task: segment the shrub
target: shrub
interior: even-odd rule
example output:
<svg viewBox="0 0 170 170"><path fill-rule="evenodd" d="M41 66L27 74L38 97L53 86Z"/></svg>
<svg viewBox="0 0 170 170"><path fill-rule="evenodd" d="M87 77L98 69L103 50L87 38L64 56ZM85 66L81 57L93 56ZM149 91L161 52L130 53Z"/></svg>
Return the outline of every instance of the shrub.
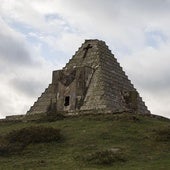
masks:
<svg viewBox="0 0 170 170"><path fill-rule="evenodd" d="M32 127L28 127L17 130L14 130L8 134L7 134L6 138L9 142L10 143L21 143L25 145L27 145L31 143L42 143L46 142L57 141L61 139L61 134L59 129L56 129L51 127L35 126L30 126Z"/></svg>
<svg viewBox="0 0 170 170"><path fill-rule="evenodd" d="M118 151L117 152L110 150L105 150L101 151L97 151L93 153L88 155L85 159L87 162L94 164L107 165L111 165L115 162L122 162L126 161L125 158L124 154L122 152Z"/></svg>
<svg viewBox="0 0 170 170"><path fill-rule="evenodd" d="M32 143L42 143L55 141L59 141L62 137L59 129L56 129L51 127L35 126L30 126L32 127L28 127L17 130L14 130L9 133L5 136L1 136L0 139L0 155L5 155L10 153L14 153L18 152L22 150L28 145Z"/></svg>
<svg viewBox="0 0 170 170"><path fill-rule="evenodd" d="M3 136L0 136L0 155L3 155L7 153L8 151L8 140L7 142Z"/></svg>
<svg viewBox="0 0 170 170"><path fill-rule="evenodd" d="M44 117L44 121L47 122L52 122L60 120L62 120L66 117L61 113L56 113L58 114L48 114L48 115Z"/></svg>
<svg viewBox="0 0 170 170"><path fill-rule="evenodd" d="M25 146L21 143L9 143L8 139L7 141L6 138L3 136L1 136L0 141L0 156L9 154L10 153L14 153L15 151L15 153L22 150L24 147Z"/></svg>
<svg viewBox="0 0 170 170"><path fill-rule="evenodd" d="M170 126L166 126L168 127L164 127L160 129L156 129L154 135L155 140L157 141L161 141L166 142L170 141Z"/></svg>

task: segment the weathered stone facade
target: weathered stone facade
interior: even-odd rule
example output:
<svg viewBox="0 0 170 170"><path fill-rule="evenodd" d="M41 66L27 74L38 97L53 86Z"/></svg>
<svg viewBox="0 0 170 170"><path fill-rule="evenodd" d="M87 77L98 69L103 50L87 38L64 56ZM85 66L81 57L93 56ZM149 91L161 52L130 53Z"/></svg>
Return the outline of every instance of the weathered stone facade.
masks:
<svg viewBox="0 0 170 170"><path fill-rule="evenodd" d="M108 48L105 42L97 40L86 40L79 49L62 70L58 70L53 72L52 82L42 95L38 99L26 114L49 113L55 113L62 112L68 114L71 112L81 112L81 113L89 111L96 112L100 111L104 113L118 112L127 111L131 110L142 114L149 114L150 112L147 108L136 90L133 85L124 72L114 56Z"/></svg>

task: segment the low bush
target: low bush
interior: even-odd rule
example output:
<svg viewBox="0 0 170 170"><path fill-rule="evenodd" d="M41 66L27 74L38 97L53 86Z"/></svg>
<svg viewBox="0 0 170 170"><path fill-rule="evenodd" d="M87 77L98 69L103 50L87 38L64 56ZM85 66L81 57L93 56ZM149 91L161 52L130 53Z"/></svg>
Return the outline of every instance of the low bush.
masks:
<svg viewBox="0 0 170 170"><path fill-rule="evenodd" d="M154 139L157 141L170 142L170 126L166 126L168 127L164 127L159 129L155 129L154 132Z"/></svg>
<svg viewBox="0 0 170 170"><path fill-rule="evenodd" d="M58 114L48 114L48 115L44 117L44 121L47 122L52 122L60 120L63 120L65 118L64 114L60 113L56 113ZM40 119L40 121L41 121L41 120ZM42 121L43 121L43 120L42 119Z"/></svg>
<svg viewBox="0 0 170 170"><path fill-rule="evenodd" d="M31 143L41 143L46 142L57 141L61 139L61 134L59 129L56 129L51 127L35 126L30 126L32 127L28 127L17 130L14 130L8 134L7 134L6 138L9 142L10 143L19 143L17 142L27 145Z"/></svg>
<svg viewBox="0 0 170 170"><path fill-rule="evenodd" d="M87 118L90 120L103 121L103 120L106 121L118 121L116 120L121 121L125 121L130 122L137 123L141 121L140 119L140 115L139 114L129 113L120 113L122 114L118 113L120 114L106 114L95 116L96 115L91 115Z"/></svg>
<svg viewBox="0 0 170 170"><path fill-rule="evenodd" d="M14 130L9 133L5 136L1 136L0 141L0 155L8 154L11 153L15 152L20 151L25 147L30 144L33 143L43 143L55 141L59 141L62 137L59 129L56 129L51 127L35 126L30 126L32 127L28 127L17 130Z"/></svg>
<svg viewBox="0 0 170 170"><path fill-rule="evenodd" d="M0 155L3 155L7 153L9 149L8 145L8 141L3 137L5 136L0 136Z"/></svg>
<svg viewBox="0 0 170 170"><path fill-rule="evenodd" d="M18 142L12 143L11 143L3 136L1 136L0 139L0 156L9 154L10 153L14 153L15 151L15 153L22 150L24 147L25 146L21 143L16 143Z"/></svg>
<svg viewBox="0 0 170 170"><path fill-rule="evenodd" d="M118 151L117 152L110 150L105 150L101 151L97 151L93 153L89 154L88 155L85 159L88 163L96 164L105 165L111 165L116 162L124 162L126 161L125 156L122 152Z"/></svg>

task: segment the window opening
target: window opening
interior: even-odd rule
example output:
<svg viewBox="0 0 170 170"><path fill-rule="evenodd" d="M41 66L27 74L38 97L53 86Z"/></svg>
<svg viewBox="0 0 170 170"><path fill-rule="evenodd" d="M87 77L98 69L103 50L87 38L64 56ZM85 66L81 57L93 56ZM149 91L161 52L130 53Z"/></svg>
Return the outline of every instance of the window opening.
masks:
<svg viewBox="0 0 170 170"><path fill-rule="evenodd" d="M64 102L64 106L69 106L70 102L70 96L66 96Z"/></svg>

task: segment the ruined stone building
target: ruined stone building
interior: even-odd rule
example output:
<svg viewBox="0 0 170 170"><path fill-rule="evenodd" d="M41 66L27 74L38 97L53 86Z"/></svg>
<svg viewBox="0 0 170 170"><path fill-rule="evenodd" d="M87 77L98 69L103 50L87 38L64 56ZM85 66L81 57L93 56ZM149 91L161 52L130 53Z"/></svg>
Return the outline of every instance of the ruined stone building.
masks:
<svg viewBox="0 0 170 170"><path fill-rule="evenodd" d="M124 72L114 56L108 48L104 41L94 40L86 40L71 59L69 61L63 69L59 70L53 71L52 79L52 83L48 87L42 94L30 109L27 113L27 115L52 112L53 114L58 113L63 113L67 114L76 113L110 113L126 111L134 111L138 113L144 114L148 114L150 113L142 99L133 85Z"/></svg>

